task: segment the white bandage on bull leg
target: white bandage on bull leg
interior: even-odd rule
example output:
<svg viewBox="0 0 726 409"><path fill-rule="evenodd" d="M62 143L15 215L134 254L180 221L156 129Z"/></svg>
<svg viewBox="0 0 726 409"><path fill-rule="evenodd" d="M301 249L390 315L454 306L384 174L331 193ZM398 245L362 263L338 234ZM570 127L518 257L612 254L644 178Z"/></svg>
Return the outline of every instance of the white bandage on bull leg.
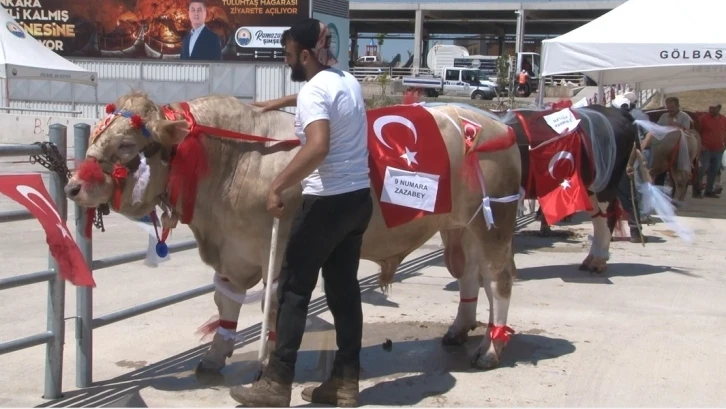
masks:
<svg viewBox="0 0 726 409"><path fill-rule="evenodd" d="M490 340L495 340L500 341L505 344L509 341L510 335L515 332L507 325L510 297L502 296L500 291L498 291L498 282L485 277L482 284L489 300L489 319L487 329L487 334ZM489 347L489 352L498 355L499 351L497 352L493 343ZM511 290L507 292L511 294Z"/></svg>
<svg viewBox="0 0 726 409"><path fill-rule="evenodd" d="M244 304L246 296L246 291L239 291L226 279L215 273L214 278L214 284L216 289L215 294L215 303L217 304L219 315L219 324L216 330L217 334L228 340L236 340L236 328L242 304Z"/></svg>

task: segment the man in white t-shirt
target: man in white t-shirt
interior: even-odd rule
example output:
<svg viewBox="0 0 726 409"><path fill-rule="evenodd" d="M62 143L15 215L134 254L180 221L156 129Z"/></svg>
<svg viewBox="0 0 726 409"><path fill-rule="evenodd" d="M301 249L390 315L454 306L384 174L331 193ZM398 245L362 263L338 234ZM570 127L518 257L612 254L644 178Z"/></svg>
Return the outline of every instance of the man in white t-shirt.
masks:
<svg viewBox="0 0 726 409"><path fill-rule="evenodd" d="M326 26L316 19L307 19L286 30L281 39L293 82L307 81L298 94L265 104L256 104L267 109L289 105L296 101L295 132L303 147L270 186L267 209L275 217L280 217L285 210L282 192L301 183L303 188L303 202L294 217L278 283L277 295L279 302L276 331L276 347L261 378L250 387L237 386L230 390L231 397L246 406L261 407L284 407L290 404L297 354L305 329L309 302L322 267L326 297L334 319L338 349L330 378L318 387L308 387L301 394L306 401L345 407L358 406L360 361L363 319L360 292L357 276L363 235L371 218L373 206L370 190L368 159L366 109L360 85L351 74L330 68L330 35Z"/></svg>

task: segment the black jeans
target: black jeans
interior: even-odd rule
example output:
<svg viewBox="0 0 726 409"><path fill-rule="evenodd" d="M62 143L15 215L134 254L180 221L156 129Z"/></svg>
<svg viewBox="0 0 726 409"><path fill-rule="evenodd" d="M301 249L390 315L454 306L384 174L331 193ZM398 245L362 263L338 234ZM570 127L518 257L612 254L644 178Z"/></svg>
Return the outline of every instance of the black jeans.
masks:
<svg viewBox="0 0 726 409"><path fill-rule="evenodd" d="M291 230L282 265L277 292L279 304L276 326L277 337L275 350L271 353L268 374L278 382L289 383L293 382L295 363L305 329L310 299L317 282L320 268L324 279L326 299L334 319L338 349L335 360L337 365L359 368L363 322L360 289L357 277L363 236L367 228L372 215L372 202L370 188L332 196L318 196L306 195L293 220Z"/></svg>

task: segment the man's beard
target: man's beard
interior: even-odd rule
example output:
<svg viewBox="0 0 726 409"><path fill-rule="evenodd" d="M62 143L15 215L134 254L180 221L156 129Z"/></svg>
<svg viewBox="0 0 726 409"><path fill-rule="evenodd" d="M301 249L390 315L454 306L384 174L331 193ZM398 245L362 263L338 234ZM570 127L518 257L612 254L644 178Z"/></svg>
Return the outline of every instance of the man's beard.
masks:
<svg viewBox="0 0 726 409"><path fill-rule="evenodd" d="M303 66L298 61L294 66L290 66L291 70L291 72L290 76L292 81L295 82L303 82L306 80Z"/></svg>

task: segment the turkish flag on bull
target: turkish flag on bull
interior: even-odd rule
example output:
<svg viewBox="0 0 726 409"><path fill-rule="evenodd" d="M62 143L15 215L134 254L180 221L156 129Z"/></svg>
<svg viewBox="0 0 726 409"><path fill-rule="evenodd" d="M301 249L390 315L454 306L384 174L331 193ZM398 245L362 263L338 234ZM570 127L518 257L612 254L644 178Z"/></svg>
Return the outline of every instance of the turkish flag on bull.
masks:
<svg viewBox="0 0 726 409"><path fill-rule="evenodd" d="M579 211L592 210L592 206L586 189L580 175L581 144L580 132L575 131L542 144L530 150L530 164L533 173L537 196L541 205L543 214L549 226L555 224L563 218Z"/></svg>
<svg viewBox="0 0 726 409"><path fill-rule="evenodd" d="M396 105L367 111L369 162L372 187L378 197L383 216L387 226L391 228L431 214L443 214L451 212L451 172L448 151L435 118L422 105Z"/></svg>
<svg viewBox="0 0 726 409"><path fill-rule="evenodd" d="M467 154L473 146L477 136L482 128L481 124L471 120L461 117L460 117L464 134L465 141Z"/></svg>
<svg viewBox="0 0 726 409"><path fill-rule="evenodd" d="M91 272L65 223L57 211L53 202L45 188L40 174L14 174L12 175L0 175L0 192L27 208L31 213L41 224L46 234L46 239L52 256L57 261L61 277L78 286L89 286L96 287Z"/></svg>

